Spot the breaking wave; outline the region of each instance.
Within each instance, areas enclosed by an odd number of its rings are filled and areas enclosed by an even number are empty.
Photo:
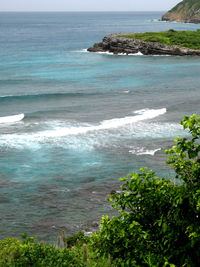
[[[28,126],[29,132],[13,133],[8,134],[1,133],[0,145],[20,149],[25,147],[33,149],[40,149],[42,144],[46,144],[48,146],[60,146],[72,149],[90,150],[96,147],[106,147],[122,145],[127,140],[141,138],[161,138],[165,136],[171,136],[175,137],[180,130],[179,124],[173,124],[154,122],[150,120],[166,113],[166,108],[160,109],[146,109],[135,111],[133,116],[128,116],[121,118],[116,118],[102,121],[97,124],[81,123],[76,122],[58,121],[54,121],[40,122],[35,130],[34,125],[30,132],[30,124],[30,122],[26,121],[25,130]],[[152,154],[156,152],[150,148],[143,151],[138,150],[134,152],[134,146],[128,153]],[[18,120],[24,118],[22,113],[19,117],[11,116],[12,119]],[[39,124],[41,128],[38,128]]]
[[[111,52],[105,51],[107,52],[95,52],[98,54],[112,55],[117,56],[143,56],[143,52],[142,54],[140,51],[136,53],[129,53],[131,54],[121,53],[115,54]]]
[[[12,123],[17,122],[23,120],[24,116],[24,114],[20,114],[16,115],[8,116],[0,117],[0,123],[3,124],[8,123]]]
[[[129,150],[129,153],[137,155],[149,155],[154,156],[156,152],[161,150],[161,148],[156,149],[152,149],[151,151],[151,149],[139,148],[139,149],[137,148],[135,149]]]
[[[48,130],[41,133],[47,137],[60,137],[70,135],[74,135],[85,134],[89,132],[105,130],[113,129],[125,126],[125,125],[134,123],[145,120],[152,119],[156,117],[164,114],[167,112],[166,108],[161,108],[163,109],[145,109],[134,112],[138,115],[133,116],[129,116],[122,118],[118,118],[107,120],[102,121],[99,125],[95,125],[83,126],[64,128],[56,129],[52,131],[53,130]]]

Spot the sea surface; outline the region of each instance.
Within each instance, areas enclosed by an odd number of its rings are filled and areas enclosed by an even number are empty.
[[[173,177],[173,171],[165,165],[166,157],[163,152],[172,145],[172,140],[178,135],[185,135],[179,123],[183,115],[200,114],[200,57],[125,55],[117,55],[87,52],[86,49],[102,39],[108,33],[159,31],[171,29],[180,30],[196,30],[200,25],[162,22],[159,20],[164,12],[119,12],[85,13],[0,13],[0,239],[9,236],[18,237],[25,232],[42,240],[54,242],[63,228],[69,235],[81,229],[93,232],[102,214],[112,214],[110,205],[106,201],[106,195],[113,190],[119,190],[119,178],[144,166],[154,170],[158,176]]]

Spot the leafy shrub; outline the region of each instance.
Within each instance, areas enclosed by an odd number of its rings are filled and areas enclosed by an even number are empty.
[[[173,32],[171,33],[177,32],[173,29],[169,29],[168,32]]]
[[[23,241],[18,240],[13,238],[8,238],[0,241],[0,267],[27,267],[31,266],[38,267],[62,267],[66,266],[83,267],[109,267],[113,266],[110,261],[110,258],[103,259],[94,254],[93,247],[90,246],[89,237],[85,236],[83,232],[80,232],[74,235],[75,236],[65,237],[64,231],[62,231],[62,238],[65,238],[64,243],[67,247],[63,249],[57,248],[53,245],[36,242],[34,237],[27,237],[24,233],[22,237]]]
[[[4,240],[0,241],[0,267],[27,267],[31,266],[40,267],[49,267],[78,266],[85,266],[82,260],[78,254],[66,248],[61,250],[62,249],[56,249],[56,247],[52,245],[48,244],[42,244],[38,242],[35,242],[34,238],[30,238],[23,242],[18,240],[9,238]]]
[[[88,243],[89,239],[89,237],[85,236],[86,235],[82,232],[79,232],[75,234],[74,235],[65,237],[64,243],[66,243],[66,245],[69,249],[70,248],[76,245],[81,246],[85,243]]]

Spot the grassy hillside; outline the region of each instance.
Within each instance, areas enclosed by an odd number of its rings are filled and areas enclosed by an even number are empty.
[[[157,42],[168,45],[178,45],[182,47],[185,47],[193,49],[200,49],[200,30],[194,31],[182,31],[168,30],[170,31],[156,32],[136,33],[131,34],[127,35],[123,35],[122,37],[142,40],[148,42]]]
[[[200,1],[198,0],[183,0],[170,10],[170,11],[174,11],[176,12],[180,10],[180,8],[185,10],[187,13],[187,11],[191,11],[192,13],[193,9],[195,12],[195,10],[200,8]]]
[[[169,11],[165,14],[163,15],[162,20],[173,21],[187,22],[200,23],[200,1],[198,0],[183,0]]]

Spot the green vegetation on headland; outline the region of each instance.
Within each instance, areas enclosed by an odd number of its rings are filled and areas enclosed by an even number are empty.
[[[181,22],[196,23],[200,23],[200,1],[198,0],[183,0],[165,14],[162,16],[162,20],[167,21],[176,21]]]
[[[111,218],[107,216],[102,218],[100,230],[96,233],[93,233],[91,237],[86,237],[83,233],[79,233],[71,237],[66,237],[64,230],[58,238],[57,246],[36,242],[33,237],[28,238],[24,237],[23,242],[13,238],[8,238],[0,241],[0,267],[27,267],[31,266],[40,267],[84,266],[99,267],[111,266],[115,267],[128,266],[138,267],[145,266],[158,267],[162,266],[169,267],[193,267],[200,266],[200,147],[200,116],[193,115],[190,117],[184,117],[180,124],[192,135],[189,139],[177,137],[174,141],[175,145],[164,153],[169,154],[167,163],[174,169],[176,175],[173,179],[157,178],[154,172],[142,168],[138,173],[134,172],[121,179],[122,184],[119,192],[113,192],[109,199],[112,203],[114,209],[118,210],[119,215]],[[176,177],[179,182],[174,182]]]
[[[171,11],[176,11],[180,10],[181,6],[184,5],[186,9],[186,5],[187,7],[187,11],[191,10],[190,11],[193,9],[193,13],[195,13],[195,9],[196,10],[200,9],[200,4],[199,0],[184,0],[182,1],[172,8]]]
[[[119,37],[123,37],[125,38],[142,40],[146,42],[156,42],[168,45],[177,45],[181,47],[186,47],[192,49],[200,49],[200,30],[192,31],[176,31],[172,29],[169,29],[171,30],[160,32],[155,32],[137,33],[133,33],[125,35],[118,35]]]

